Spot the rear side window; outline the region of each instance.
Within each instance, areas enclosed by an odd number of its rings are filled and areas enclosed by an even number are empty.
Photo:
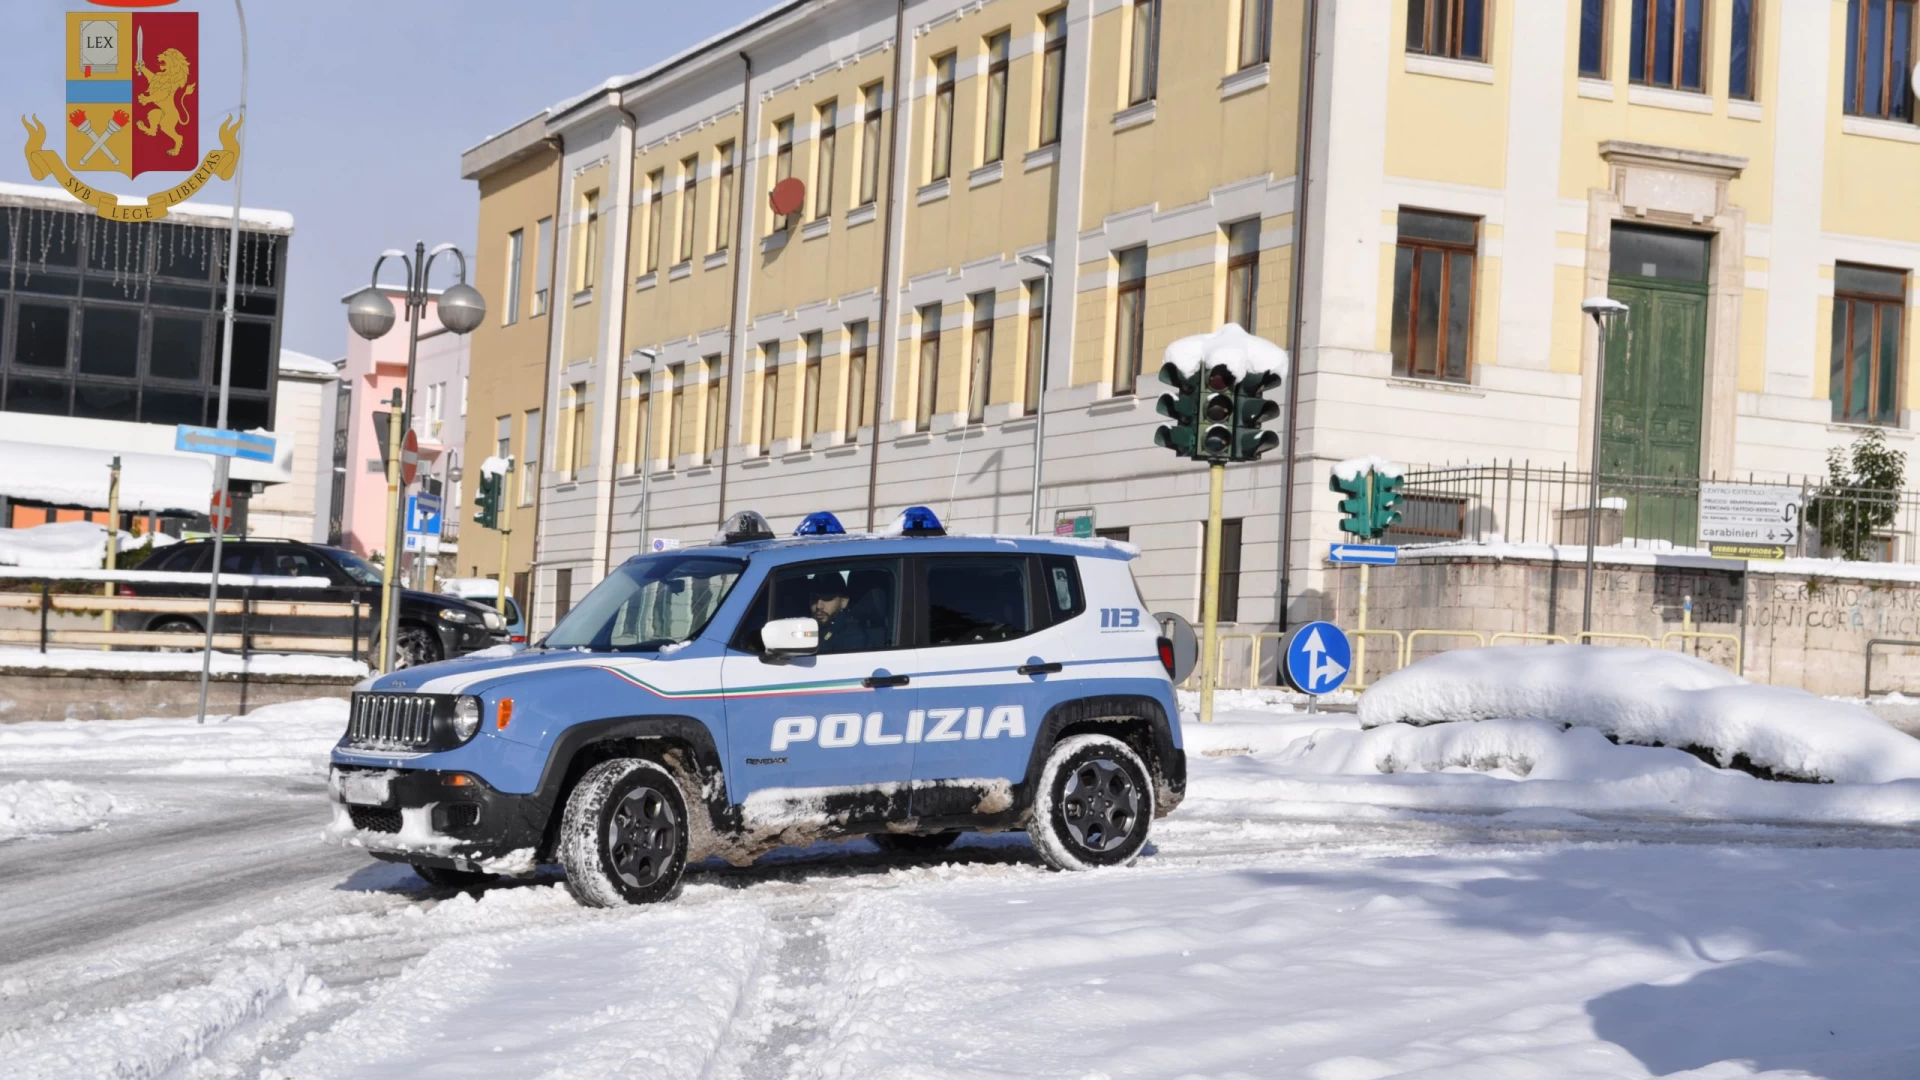
[[[258,573],[271,576],[332,578],[329,569],[319,557],[302,549],[290,548],[267,548],[262,551]]]
[[[1041,557],[1042,580],[1041,588],[1052,623],[1060,623],[1075,617],[1084,612],[1086,607],[1076,559],[1066,555],[1047,555]]]
[[[139,569],[143,571],[174,572],[194,572],[210,550],[208,545],[194,544],[181,544],[161,551],[142,563]]]
[[[1008,641],[1027,635],[1034,629],[1030,611],[1029,559],[1020,556],[934,557],[925,561],[925,641],[930,647]]]
[[[259,550],[252,545],[227,545],[222,553],[221,573],[229,574],[264,575],[272,572],[262,568]]]

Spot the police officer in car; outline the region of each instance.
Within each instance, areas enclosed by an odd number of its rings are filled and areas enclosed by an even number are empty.
[[[810,612],[820,626],[819,651],[823,653],[853,652],[875,647],[873,630],[849,614],[850,596],[846,585],[836,573],[826,573],[812,583]]]

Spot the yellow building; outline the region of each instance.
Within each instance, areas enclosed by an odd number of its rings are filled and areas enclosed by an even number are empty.
[[[923,502],[960,530],[1021,532],[1079,518],[1144,550],[1135,572],[1152,607],[1195,614],[1205,471],[1152,446],[1160,351],[1173,339],[1236,321],[1295,350],[1291,501],[1284,450],[1229,472],[1226,620],[1252,628],[1321,610],[1322,562],[1338,528],[1326,477],[1333,461],[1372,452],[1416,465],[1510,461],[1585,469],[1597,410],[1607,473],[1678,478],[1818,472],[1826,450],[1874,424],[1909,444],[1906,301],[1920,257],[1920,209],[1900,189],[1920,161],[1911,90],[1911,8],[1852,0],[1707,0],[1672,6],[1617,0],[798,0],[633,76],[615,79],[469,151],[467,173],[481,183],[481,282],[500,281],[507,234],[554,215],[552,300],[540,393],[482,407],[484,373],[529,349],[501,332],[474,340],[474,423],[540,408],[536,628],[544,628],[611,565],[654,540],[703,540],[730,511],[755,507],[781,527],[823,508],[857,528]],[[1610,292],[1632,309],[1597,390],[1597,336],[1580,302]],[[1037,411],[1045,428],[1040,521],[1029,520]]]

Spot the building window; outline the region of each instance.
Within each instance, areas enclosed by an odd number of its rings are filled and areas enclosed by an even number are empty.
[[[1900,271],[1841,264],[1836,266],[1830,389],[1834,421],[1893,425],[1899,421],[1899,392],[1906,275]]]
[[[802,392],[801,449],[809,449],[820,428],[819,422],[820,416],[823,334],[818,330],[804,336],[804,363]]]
[[[694,255],[697,217],[697,184],[699,160],[697,156],[685,159],[681,164],[682,173],[678,263],[689,263]]]
[[[1066,9],[1059,8],[1042,16],[1044,46],[1040,68],[1041,84],[1038,146],[1056,145],[1060,139],[1063,111],[1064,71],[1066,40]]]
[[[1704,8],[1707,0],[1633,0],[1629,81],[1639,84],[1688,91],[1702,91],[1702,54],[1704,43]]]
[[[776,147],[776,156],[773,182],[777,184],[793,175],[793,149],[794,121],[791,116],[775,123]],[[776,232],[791,228],[798,214],[775,216],[772,232]]]
[[[1757,0],[1732,0],[1732,38],[1729,62],[1728,91],[1731,98],[1751,101],[1757,96],[1756,89],[1758,66],[1757,46],[1759,34],[1759,25],[1757,15]]]
[[[656,170],[648,175],[649,196],[647,215],[645,247],[645,272],[649,274],[658,272],[663,245],[664,197],[665,181],[664,170]]]
[[[725,445],[727,436],[726,421],[728,403],[727,392],[727,381],[722,372],[722,357],[717,354],[704,358],[706,376],[705,391],[703,401],[705,420],[704,462],[711,464],[718,449]]]
[[[1225,321],[1237,324],[1249,333],[1256,333],[1256,312],[1258,293],[1258,269],[1260,234],[1260,221],[1256,218],[1231,224],[1227,228],[1228,253]]]
[[[876,202],[881,153],[882,98],[883,84],[876,82],[862,89],[862,121],[859,205],[866,206]]]
[[[536,266],[533,317],[544,316],[548,310],[552,271],[552,217],[539,219],[536,226]]]
[[[920,432],[929,431],[937,400],[942,306],[936,303],[919,308],[920,336],[916,390],[915,431]]]
[[[950,52],[933,60],[935,84],[929,177],[931,183],[950,177],[952,155],[956,54]]]
[[[777,375],[776,365],[779,353],[779,342],[770,340],[762,345],[762,365],[759,390],[760,429],[759,450],[762,456],[770,455],[775,436]]]
[[[730,245],[735,183],[734,143],[728,142],[720,145],[717,152],[719,163],[716,198],[715,251],[727,251]]]
[[[1161,8],[1161,0],[1133,0],[1132,9],[1128,101],[1130,105],[1140,104],[1154,99],[1157,95],[1157,69]]]
[[[559,568],[555,572],[554,603],[554,618],[556,624],[570,612],[571,604],[572,568]]]
[[[1848,0],[1844,110],[1849,114],[1907,121],[1914,120],[1913,100],[1908,77],[1914,65],[1915,0]]]
[[[669,468],[673,467],[682,454],[686,452],[685,407],[686,374],[684,365],[675,365],[669,369],[668,375],[671,387],[669,394],[666,438],[666,455]]]
[[[1408,0],[1407,52],[1457,59],[1485,62],[1487,58],[1486,43],[1486,0]],[[1658,0],[1664,5],[1670,5],[1674,0]]]
[[[1230,623],[1239,621],[1239,610],[1243,523],[1243,519],[1224,519],[1221,524],[1221,545],[1216,617],[1218,621]]]
[[[983,165],[1002,161],[1004,157],[1010,42],[1010,32],[1002,31],[987,39],[988,71],[987,75],[985,128],[982,158]]]
[[[1116,252],[1117,277],[1114,368],[1112,372],[1112,391],[1116,396],[1133,393],[1144,359],[1144,295],[1146,280],[1147,248],[1143,245]]]
[[[541,409],[526,410],[524,424],[522,466],[520,474],[519,502],[521,506],[533,505],[538,488],[540,462],[542,450],[543,434]]]
[[[579,285],[576,291],[583,292],[590,290],[594,287],[599,260],[599,190],[587,192],[584,198],[584,216],[581,245],[581,259],[578,277]]]
[[[832,190],[834,181],[838,118],[837,101],[831,101],[818,106],[818,118],[819,132],[817,143],[816,177],[814,195],[814,216],[816,220],[830,216],[832,208]]]
[[[589,458],[590,422],[586,382],[580,382],[570,387],[567,411],[563,414],[562,447],[565,456],[560,471],[568,481],[577,480]]]
[[[495,450],[495,456],[503,460],[510,458],[512,454],[512,419],[510,414],[496,417]]]
[[[1608,0],[1581,0],[1579,50],[1579,74],[1583,77],[1600,79],[1606,77],[1607,31]]]
[[[993,370],[995,305],[995,292],[985,291],[971,297],[972,319],[969,365],[968,402],[968,420],[975,423],[982,422],[990,396]]]
[[[1045,323],[1047,297],[1045,278],[1036,278],[1028,283],[1027,341],[1024,378],[1023,413],[1028,416],[1037,413],[1041,394],[1046,344]]]
[[[509,233],[507,244],[507,266],[505,288],[504,325],[513,325],[519,321],[522,274],[523,240],[523,230],[514,230]]]
[[[1396,251],[1391,339],[1396,376],[1467,382],[1469,375],[1472,308],[1477,221],[1471,218],[1403,209],[1399,214],[1399,238]]]
[[[849,349],[846,391],[846,416],[849,429],[857,429],[872,422],[872,405],[867,392],[869,323],[864,320],[848,324]]]
[[[1243,70],[1268,62],[1270,53],[1270,33],[1272,9],[1272,0],[1242,0],[1239,31],[1239,68]]]

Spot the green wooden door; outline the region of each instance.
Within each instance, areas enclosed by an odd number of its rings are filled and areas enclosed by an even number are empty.
[[[1609,294],[1629,306],[1624,328],[1617,324],[1610,336],[1603,387],[1601,458],[1603,490],[1616,497],[1626,496],[1625,536],[1643,539],[1664,539],[1685,547],[1696,544],[1697,483],[1700,473],[1707,310],[1705,284],[1622,275],[1611,278]]]

